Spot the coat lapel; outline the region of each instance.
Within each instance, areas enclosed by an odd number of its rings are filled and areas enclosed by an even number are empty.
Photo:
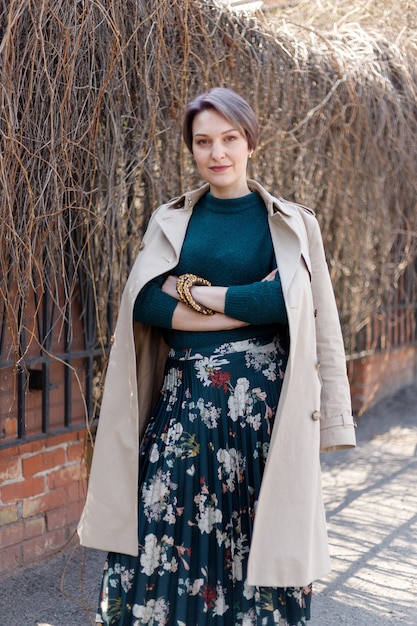
[[[275,253],[278,268],[285,299],[287,300],[288,292],[298,266],[301,254],[301,242],[296,232],[291,226],[291,217],[285,219],[281,214],[276,214],[270,217],[270,227]]]
[[[308,249],[308,243],[305,226],[300,213],[293,208],[293,204],[282,199],[278,199],[271,195],[260,185],[256,181],[248,180],[250,189],[258,192],[262,198],[266,206],[269,217],[269,223],[278,267],[285,299],[287,300],[288,292],[301,258],[302,256],[311,277],[311,270]]]
[[[160,214],[155,218],[170,245],[174,254],[174,258],[171,257],[171,253],[167,250],[162,252],[162,256],[171,263],[178,263],[189,220],[193,210],[183,207],[185,208],[171,208]]]
[[[166,204],[163,210],[159,211],[156,217],[156,220],[171,246],[175,256],[175,262],[177,263],[179,259],[189,221],[194,207],[198,200],[209,190],[209,185],[205,185],[191,192],[186,193]],[[171,258],[167,261],[172,262]]]

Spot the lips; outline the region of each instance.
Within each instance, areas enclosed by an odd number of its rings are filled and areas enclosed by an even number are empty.
[[[223,172],[230,168],[229,164],[224,166],[213,166],[209,168],[211,171],[216,172]]]

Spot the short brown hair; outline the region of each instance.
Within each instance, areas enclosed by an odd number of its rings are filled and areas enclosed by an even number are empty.
[[[254,150],[257,144],[259,128],[257,119],[253,110],[247,102],[239,95],[230,89],[218,87],[198,96],[187,104],[183,122],[183,137],[186,144],[191,153],[193,140],[192,127],[193,121],[196,115],[204,110],[213,109],[230,122],[238,127],[246,137],[249,149]]]

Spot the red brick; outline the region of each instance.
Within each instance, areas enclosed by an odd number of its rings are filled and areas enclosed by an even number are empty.
[[[85,495],[87,490],[86,487],[86,482],[82,480],[77,481],[79,482],[72,483],[66,487],[65,486],[65,490],[67,497],[67,503],[74,502],[78,502],[85,499]]]
[[[23,502],[22,514],[24,518],[32,517],[49,510],[61,506],[65,501],[65,494],[63,491],[60,493],[49,493]]]
[[[51,531],[57,529],[66,527],[67,525],[68,508],[69,507],[65,506],[46,513],[46,522],[48,531]]]
[[[45,477],[40,476],[2,486],[0,489],[0,500],[5,504],[16,502],[30,498],[44,493],[45,489]]]
[[[53,509],[59,508],[71,500],[69,500],[69,493],[67,488],[62,487],[60,488],[31,499],[25,500],[22,507],[22,514],[23,518],[32,517]]]
[[[0,527],[4,525],[12,523],[18,521],[19,517],[18,509],[17,504],[13,504],[8,506],[0,506]]]
[[[18,456],[22,456],[26,454],[34,453],[44,449],[44,440],[36,440],[38,441],[34,441],[22,444],[15,448],[18,455]]]
[[[81,514],[83,502],[76,502],[61,508],[46,513],[46,522],[48,531],[54,530],[60,528],[73,526],[74,530]]]
[[[46,446],[49,448],[55,446],[62,445],[71,442],[75,441],[79,441],[81,436],[83,436],[83,430],[78,431],[72,431],[67,433],[63,433],[59,435],[55,435],[48,437],[45,441]],[[62,411],[62,407],[60,405],[59,409]]]
[[[67,485],[71,483],[80,479],[81,475],[81,466],[78,462],[78,464],[67,466],[59,469],[48,474],[47,477],[48,486],[50,490]]]
[[[4,450],[0,459],[0,482],[4,482],[10,480],[18,478],[21,476],[21,469],[20,460],[13,455],[7,455]]]
[[[9,526],[3,527],[0,531],[0,545],[2,548],[12,545],[20,543],[22,540],[24,535],[23,528],[22,524],[17,523]]]
[[[3,437],[5,440],[9,439],[16,438],[17,434],[17,422],[16,418],[3,418],[1,421],[1,425]]]
[[[46,525],[45,516],[40,516],[42,517],[32,518],[24,521],[23,524],[24,531],[23,534],[25,539],[29,539],[40,536],[44,534],[46,529]]]
[[[71,483],[67,487],[67,492],[68,502],[74,502],[83,501],[85,498],[87,487],[87,482],[83,479],[81,479],[76,482]]]
[[[12,571],[16,569],[20,566],[22,561],[21,548],[21,544],[17,544],[6,548],[1,548],[0,569],[0,573],[4,574],[5,573],[9,574]]]
[[[32,561],[45,557],[50,554],[63,547],[68,542],[69,533],[64,529],[58,529],[35,538],[22,542],[22,558],[24,565]]]
[[[21,456],[46,450],[64,444],[84,440],[85,436],[85,429],[81,429],[78,431],[73,431],[57,435],[49,435],[47,438],[21,444],[13,449],[16,453],[17,456]]]
[[[56,448],[56,449],[40,453],[23,459],[22,464],[24,476],[34,476],[34,475],[65,464],[65,452],[64,448]]]
[[[77,461],[81,460],[85,455],[85,441],[81,441],[71,444],[69,444],[67,450],[67,456],[68,462]]]

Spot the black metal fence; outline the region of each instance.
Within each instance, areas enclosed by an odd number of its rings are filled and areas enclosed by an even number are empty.
[[[107,349],[99,345],[97,329],[97,318],[93,287],[89,281],[81,278],[70,297],[64,298],[58,287],[51,296],[51,290],[45,290],[39,298],[35,287],[29,299],[31,303],[16,313],[22,318],[21,331],[17,341],[12,339],[8,331],[8,316],[5,301],[0,301],[0,449],[49,435],[82,428],[95,417],[97,392]]]

